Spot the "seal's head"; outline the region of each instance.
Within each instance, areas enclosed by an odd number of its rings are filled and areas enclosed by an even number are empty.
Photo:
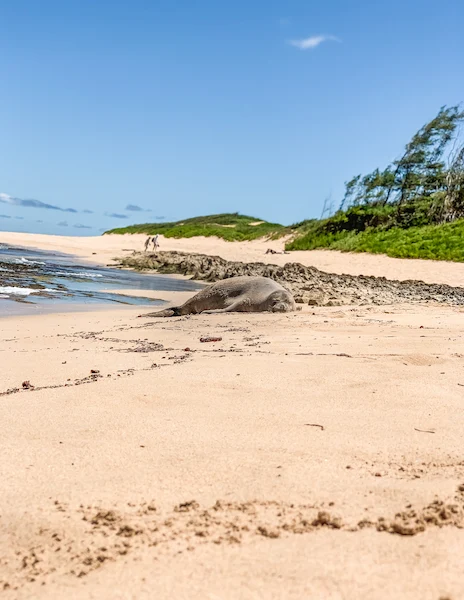
[[[290,312],[295,310],[295,302],[293,297],[288,291],[284,290],[279,290],[271,294],[268,299],[268,309],[272,312]]]

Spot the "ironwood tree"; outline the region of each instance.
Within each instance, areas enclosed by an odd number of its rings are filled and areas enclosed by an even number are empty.
[[[446,168],[445,155],[450,142],[454,139],[459,126],[464,120],[464,111],[457,105],[450,107],[442,107],[436,116],[417,131],[406,146],[402,156],[382,170],[377,169],[365,176],[357,175],[345,184],[345,195],[338,210],[342,210],[352,206],[371,204],[379,205],[396,204],[399,211],[403,205],[421,199],[429,199],[441,193],[443,204],[450,203],[448,194],[452,193],[456,203],[462,192],[462,180],[458,176],[464,155],[457,154],[451,168]]]

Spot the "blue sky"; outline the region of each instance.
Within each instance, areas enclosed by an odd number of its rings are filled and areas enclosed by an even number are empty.
[[[346,179],[387,163],[396,157],[411,135],[443,106],[464,101],[463,40],[464,4],[453,0],[391,0],[387,2],[327,0],[235,0],[229,3],[218,0],[1,0],[0,13],[0,230],[34,231],[72,235],[98,235],[102,229],[164,218],[170,220],[202,214],[236,211],[287,224],[319,215],[326,196],[339,203]]]

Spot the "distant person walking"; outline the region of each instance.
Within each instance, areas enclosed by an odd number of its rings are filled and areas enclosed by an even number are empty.
[[[145,252],[149,251],[148,250],[149,245],[152,240],[152,238],[150,237],[148,237],[145,242],[144,246],[145,248]]]
[[[152,239],[154,249],[155,253],[159,247],[159,243],[158,240],[159,236],[157,233]]]

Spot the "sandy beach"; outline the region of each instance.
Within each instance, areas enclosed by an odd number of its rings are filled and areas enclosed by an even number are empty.
[[[133,599],[146,598],[212,599],[387,599],[456,600],[464,597],[464,459],[462,453],[464,378],[463,307],[428,305],[310,307],[292,314],[236,314],[188,316],[166,320],[139,319],[140,307],[0,319],[0,355],[1,359],[0,414],[3,434],[0,443],[0,594],[7,598]],[[211,238],[161,239],[161,249],[219,255],[232,261],[299,262],[331,272],[382,276],[464,286],[464,264],[392,259],[380,256],[317,252],[265,255],[266,248],[282,251],[283,241],[230,243]],[[0,243],[64,252],[101,265],[143,246],[144,236],[109,236],[82,238],[0,233]],[[206,335],[221,338],[218,342],[200,342]],[[186,298],[165,294],[162,299],[176,301]]]

